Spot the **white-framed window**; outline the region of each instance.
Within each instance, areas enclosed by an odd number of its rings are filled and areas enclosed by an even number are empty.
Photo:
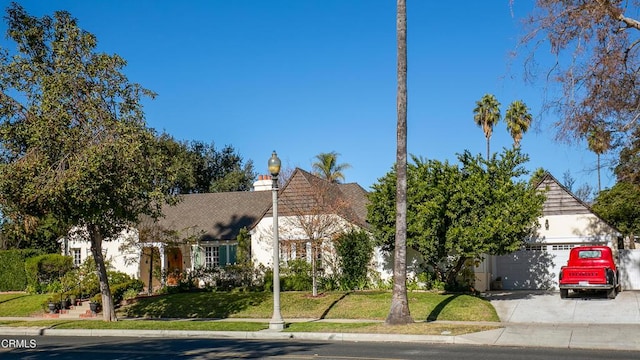
[[[220,257],[219,246],[204,246],[204,264],[205,268],[212,268],[216,267],[220,265]]]
[[[79,267],[82,263],[82,258],[81,249],[79,248],[72,248],[71,251],[71,255],[73,256],[73,260],[74,266]]]
[[[310,261],[308,256],[310,248],[309,246],[309,242],[305,240],[285,240],[281,242],[280,251],[280,255],[283,261],[287,262],[285,261],[300,259]]]
[[[552,245],[552,250],[570,250],[577,245],[569,244],[558,244],[556,245]]]
[[[545,251],[547,250],[547,246],[545,245],[526,245],[525,248],[526,251]]]

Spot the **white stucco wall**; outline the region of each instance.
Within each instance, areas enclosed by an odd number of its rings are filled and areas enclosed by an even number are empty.
[[[374,250],[373,266],[382,280],[387,281],[391,280],[393,277],[394,255],[393,251],[389,252],[383,251],[380,247],[376,247]],[[422,259],[420,254],[412,248],[407,248],[407,278],[411,279],[415,277],[417,273],[421,272]]]
[[[273,218],[269,217],[265,217],[256,225],[252,231],[251,238],[251,245],[252,261],[256,264],[261,264],[270,268],[273,266]],[[392,279],[393,275],[393,252],[388,253],[379,248],[375,248],[371,264],[363,265],[368,266],[378,274],[369,274],[374,276],[378,275],[382,281],[388,281]],[[284,240],[296,240],[305,238],[304,234],[298,229],[292,228],[295,223],[295,218],[279,217],[279,237],[281,242]],[[407,276],[410,278],[414,277],[420,265],[421,259],[420,255],[414,250],[409,248],[407,251]],[[349,224],[341,218],[339,220],[344,229],[348,228]],[[336,258],[332,259],[325,259],[328,263]],[[325,257],[330,257],[332,254],[325,254]],[[331,269],[325,269],[327,272]]]
[[[140,250],[137,246],[129,246],[126,244],[136,243],[138,235],[137,230],[124,230],[116,239],[103,241],[102,246],[104,257],[110,264],[113,270],[125,273],[135,278],[139,278],[139,272]],[[92,256],[90,246],[90,242],[82,231],[74,229],[68,237],[62,239],[61,244],[63,255],[73,256],[72,249],[80,249],[82,263],[88,258]]]
[[[603,222],[593,214],[576,214],[574,215],[560,215],[544,216],[539,219],[538,241],[549,244],[556,243],[602,243],[611,246],[615,248],[615,242],[617,238],[617,232]],[[549,227],[548,231],[545,225],[548,221]]]
[[[251,253],[254,264],[261,264],[270,268],[273,264],[273,217],[264,217],[254,228],[251,233]],[[305,240],[308,238],[299,226],[300,220],[293,216],[278,216],[278,233],[280,241],[280,254],[283,253],[283,241],[292,240]],[[335,251],[330,241],[325,239],[322,246],[323,252],[324,271],[331,272],[335,263]],[[335,224],[335,229],[327,231],[333,233],[339,233],[339,229],[346,230],[352,226],[352,225],[338,216],[333,216],[332,220]],[[310,252],[307,252],[308,261],[310,261]],[[284,260],[281,254],[280,255],[280,261]]]

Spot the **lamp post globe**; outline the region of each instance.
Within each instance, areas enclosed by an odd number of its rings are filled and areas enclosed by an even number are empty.
[[[274,150],[272,154],[272,155],[268,162],[268,169],[273,178],[274,178],[276,181],[279,174],[281,167],[281,162],[277,155],[277,154]]]
[[[277,207],[278,203],[277,199],[278,187],[278,177],[280,170],[281,162],[274,150],[268,162],[268,169],[272,176],[272,198],[273,202],[272,206],[273,228],[273,311],[273,315],[268,327],[272,330],[283,330],[285,324],[280,312],[280,287],[279,264],[279,246],[278,223],[278,218]]]

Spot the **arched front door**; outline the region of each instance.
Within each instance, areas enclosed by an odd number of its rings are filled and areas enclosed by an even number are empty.
[[[179,277],[183,269],[182,268],[183,258],[181,250],[178,248],[169,248],[166,250],[167,258],[167,270],[168,274],[167,279],[167,285],[174,286],[178,284]]]

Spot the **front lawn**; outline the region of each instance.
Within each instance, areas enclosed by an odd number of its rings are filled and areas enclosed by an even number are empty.
[[[138,299],[135,303],[120,309],[118,316],[160,318],[250,318],[269,319],[272,315],[273,307],[272,294],[268,292],[199,292],[175,294]],[[329,292],[314,298],[307,292],[282,292],[281,297],[281,312],[284,319],[308,318],[317,319],[359,319],[384,320],[388,314],[391,298],[391,292],[383,291],[361,291],[356,292]],[[490,301],[470,295],[442,294],[427,292],[409,292],[408,297],[411,314],[415,321],[432,321],[437,320],[460,321],[500,321]]]
[[[0,317],[9,317],[13,316],[18,317],[27,317],[35,315],[41,315],[43,312],[42,304],[51,296],[47,294],[42,294],[32,295],[24,293],[11,293],[7,294],[0,294]]]
[[[273,311],[272,292],[193,292],[140,298],[132,304],[118,309],[118,317],[143,318],[174,318],[197,319],[243,318],[270,319]],[[357,319],[384,320],[388,314],[391,298],[391,291],[356,291],[354,292],[328,292],[314,298],[307,292],[282,292],[281,297],[281,312],[284,319]],[[409,292],[408,297],[411,314],[416,322],[440,320],[457,321],[500,321],[490,301],[479,297],[462,294],[441,294],[429,292]],[[0,294],[0,317],[18,316],[22,317],[43,314],[42,304],[50,295],[8,294]]]
[[[281,313],[287,325],[286,331],[297,332],[343,332],[442,335],[456,335],[493,329],[500,326],[497,314],[490,302],[480,297],[460,294],[442,294],[427,292],[409,292],[408,297],[411,314],[416,323],[405,326],[389,326],[382,323],[388,314],[391,298],[391,291],[358,291],[354,292],[328,292],[314,298],[307,292],[282,292],[281,297]],[[193,292],[139,298],[133,303],[118,309],[118,317],[124,321],[110,323],[100,320],[70,320],[50,319],[21,321],[0,319],[0,326],[39,327],[66,329],[139,329],[172,330],[237,331],[259,331],[267,328],[273,311],[272,292]],[[0,317],[37,315],[43,313],[41,305],[50,295],[0,294]],[[366,321],[346,322],[332,322],[332,319],[360,319]],[[260,319],[256,322],[235,320],[241,318]],[[308,321],[288,321],[297,319],[313,319]],[[210,319],[228,319],[224,321],[210,321]],[[464,322],[432,322],[436,320]],[[497,322],[491,324],[473,322]]]

